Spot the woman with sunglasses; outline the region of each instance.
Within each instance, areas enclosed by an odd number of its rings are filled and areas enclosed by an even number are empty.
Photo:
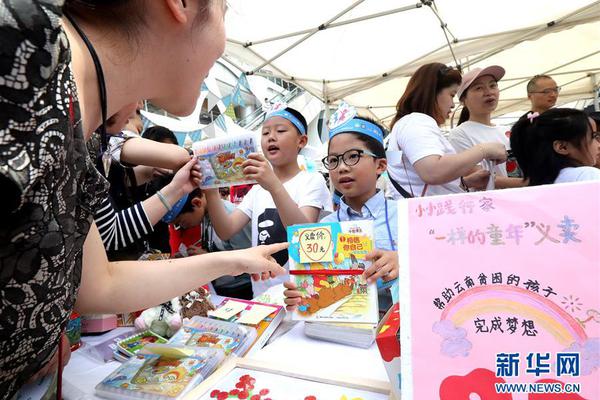
[[[419,197],[464,192],[470,188],[485,189],[489,179],[489,172],[481,169],[476,165],[485,159],[500,162],[506,161],[506,149],[501,143],[485,143],[479,144],[458,155],[439,127],[448,119],[454,106],[454,98],[461,82],[461,75],[458,70],[439,63],[431,63],[422,66],[415,72],[409,81],[406,89],[396,106],[397,112],[392,122],[392,131],[390,135],[388,160],[389,164],[388,173],[395,190],[403,197]]]
[[[96,169],[87,154],[85,141],[112,116],[146,98],[173,114],[186,115],[194,109],[203,79],[225,47],[224,17],[226,5],[224,0],[0,0],[0,27],[2,34],[0,59],[0,220],[0,399],[12,399],[26,382],[45,374],[59,372],[66,358],[59,349],[61,335],[73,310],[83,313],[110,313],[131,311],[154,306],[223,275],[238,275],[244,272],[275,276],[285,272],[269,255],[287,248],[282,244],[154,262],[129,261],[109,263],[92,214],[106,194],[106,181]],[[183,168],[189,172],[189,185],[198,185],[199,177],[191,160]],[[166,210],[172,209],[173,203],[166,199],[162,202]]]

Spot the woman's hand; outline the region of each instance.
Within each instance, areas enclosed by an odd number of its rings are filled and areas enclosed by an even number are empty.
[[[231,251],[222,253],[228,257],[232,257],[235,267],[233,275],[239,275],[243,273],[247,273],[251,275],[253,280],[265,280],[283,274],[287,271],[278,264],[271,255],[288,248],[289,244],[286,242],[269,245],[263,245],[246,249]]]

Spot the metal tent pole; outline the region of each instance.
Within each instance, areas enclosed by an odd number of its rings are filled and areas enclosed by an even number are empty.
[[[314,35],[318,32],[327,28],[327,26],[347,13],[366,0],[359,0],[354,3],[323,24],[318,27],[313,29],[307,34],[274,56],[267,60],[261,65],[255,68],[252,72],[256,72],[267,65],[271,63],[292,49],[308,39]]]
[[[311,28],[295,32],[280,35],[269,38],[247,42],[243,45],[247,47],[265,43],[284,39],[310,33],[316,30],[330,29],[355,23],[390,15],[401,12],[411,10],[422,7],[422,3],[416,3],[418,4],[398,8],[385,11],[364,16],[337,22],[333,22],[327,25],[323,24],[316,28]]]

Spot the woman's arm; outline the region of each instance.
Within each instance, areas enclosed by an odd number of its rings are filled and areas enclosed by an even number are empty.
[[[81,285],[75,306],[76,311],[85,314],[128,312],[154,306],[209,282],[223,275],[238,275],[242,273],[258,274],[265,273],[273,276],[282,274],[286,271],[272,259],[271,255],[288,247],[286,243],[275,244],[234,251],[213,253],[178,259],[155,261],[136,261],[108,262],[97,228],[94,223],[87,237],[83,249],[83,265]]]
[[[187,150],[179,146],[172,144],[158,142],[138,137],[140,138],[131,138],[125,141],[121,150],[120,161],[126,163],[134,165],[144,165],[174,170],[179,169],[189,160],[190,156]]]
[[[439,155],[432,155],[423,158],[414,163],[414,167],[418,175],[425,183],[435,185],[443,184],[454,180],[471,173],[476,165],[484,159],[488,159],[502,162],[506,160],[506,151],[504,146],[500,143],[486,143],[479,144],[463,152],[457,154]]]

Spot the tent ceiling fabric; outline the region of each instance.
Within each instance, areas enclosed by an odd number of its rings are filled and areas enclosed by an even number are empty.
[[[366,109],[382,121],[389,119],[410,75],[422,64],[434,61],[455,65],[454,56],[464,69],[495,64],[504,66],[508,73],[500,84],[501,100],[497,115],[527,109],[525,84],[532,75],[543,73],[555,74],[557,83],[564,86],[559,101],[564,104],[572,99],[592,98],[594,74],[600,74],[600,1],[578,0],[505,0],[501,1],[438,0],[433,3],[401,0],[388,1],[368,0],[306,0],[302,2],[267,0],[229,0],[230,9],[226,21],[228,39],[224,58],[243,70],[291,79],[317,97],[334,102],[342,99],[360,108]],[[332,23],[329,28],[322,30],[315,29],[325,23]],[[447,27],[445,32],[441,27],[440,18]]]

